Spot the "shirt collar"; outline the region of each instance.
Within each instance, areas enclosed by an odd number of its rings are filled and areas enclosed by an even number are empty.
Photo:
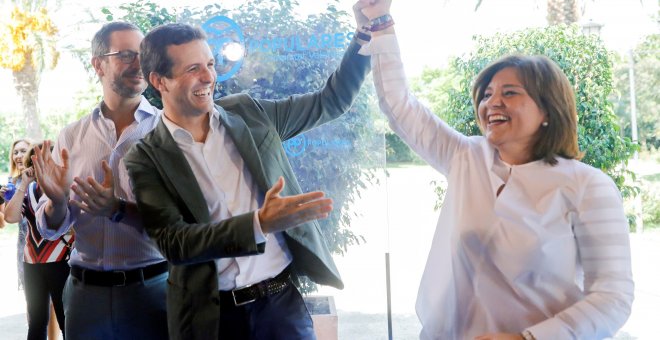
[[[164,114],[162,114],[162,119],[165,125],[177,143],[181,143],[189,145],[194,143],[194,140],[192,134],[172,121]],[[214,133],[219,126],[220,123],[219,118],[219,114],[214,108],[211,114],[211,118],[209,121],[209,134]]]
[[[134,118],[139,124],[145,119],[158,115],[162,111],[157,108],[151,105],[145,97],[141,95],[141,99],[139,104],[134,114]],[[100,101],[94,109],[92,113],[92,118],[96,119],[101,118],[101,114],[103,101]]]

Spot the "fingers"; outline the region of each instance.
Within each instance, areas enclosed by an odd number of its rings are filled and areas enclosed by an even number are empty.
[[[51,161],[51,156],[50,147],[51,143],[50,140],[47,140],[43,142],[43,145],[40,151],[41,156],[44,163],[45,164]]]
[[[112,187],[106,187],[97,182],[94,178],[89,177],[85,180],[75,176],[74,180],[75,184],[71,186],[71,190],[76,194],[77,199],[71,202],[78,202],[74,204],[83,210],[94,215],[108,215],[114,208],[115,200],[114,195],[114,191]]]
[[[94,200],[98,202],[102,200],[106,200],[109,196],[107,190],[91,177],[88,177],[85,181],[78,177],[73,179],[76,184],[71,187],[81,198],[88,197],[89,200]]]
[[[375,0],[359,0],[353,5],[353,9],[356,10],[361,10],[361,9],[369,6],[374,4],[377,1]]]
[[[314,191],[316,192],[311,192],[297,195],[293,196],[286,197],[287,203],[291,205],[300,205],[305,204],[311,201],[317,200],[324,197],[325,195],[323,192],[319,191]]]
[[[267,192],[265,196],[265,200],[268,200],[279,196],[279,195],[283,189],[285,184],[284,180],[282,176],[280,176],[277,181]]]
[[[329,214],[333,209],[332,203],[333,203],[332,199],[328,198],[323,198],[303,204],[292,210],[290,218],[290,226],[294,226],[313,220],[327,218]]]
[[[104,178],[103,180],[102,187],[109,188],[114,186],[114,183],[112,170],[107,162],[108,161],[103,160],[101,165],[104,172]],[[96,181],[93,182],[96,184],[100,187]]]
[[[61,151],[62,168],[67,169],[69,168],[69,157],[68,152],[64,147]],[[50,146],[48,150],[49,154],[50,154]]]
[[[38,151],[35,151],[35,155],[31,156],[33,164],[33,166],[35,170],[35,176],[38,182],[39,182],[41,177],[42,177],[43,171],[41,159],[38,155]]]
[[[295,224],[299,224],[311,220],[313,216],[317,216],[329,213],[333,210],[333,200],[330,198],[317,198],[319,199],[307,200],[302,203],[293,204],[289,203],[285,204],[285,208],[287,212],[295,222]],[[291,199],[291,201],[295,201],[294,197],[287,197],[287,199]]]
[[[69,203],[77,207],[81,210],[85,211],[87,213],[93,214],[93,212],[91,208],[87,204],[74,200],[70,200]]]

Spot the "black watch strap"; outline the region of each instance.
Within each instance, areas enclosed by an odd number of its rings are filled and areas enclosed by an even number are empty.
[[[126,212],[126,201],[122,198],[118,198],[119,202],[117,210],[114,212],[110,218],[111,221],[116,223],[121,221],[123,219]]]

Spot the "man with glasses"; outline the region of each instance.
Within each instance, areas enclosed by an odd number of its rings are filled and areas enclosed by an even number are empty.
[[[37,149],[34,161],[38,182],[45,194],[39,203],[36,215],[40,232],[46,239],[56,239],[73,227],[76,233],[75,247],[70,258],[71,272],[64,289],[65,331],[68,339],[167,339],[166,296],[167,263],[147,235],[137,214],[123,159],[124,154],[141,138],[154,128],[159,120],[160,110],[154,107],[141,95],[147,86],[140,69],[138,54],[143,35],[135,25],[121,22],[112,22],[103,26],[92,39],[92,65],[103,88],[103,100],[86,116],[63,129],[51,154],[48,140],[42,149]]]

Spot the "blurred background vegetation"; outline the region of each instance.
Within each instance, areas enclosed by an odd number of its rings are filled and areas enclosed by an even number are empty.
[[[414,92],[430,105],[437,114],[465,134],[476,133],[468,91],[475,73],[487,63],[505,54],[516,52],[545,54],[559,63],[575,86],[580,114],[580,146],[586,153],[585,162],[602,169],[612,177],[628,199],[639,193],[643,203],[643,220],[646,228],[660,227],[660,176],[656,173],[633,175],[628,163],[636,149],[644,162],[659,163],[660,133],[660,98],[657,90],[660,77],[660,34],[649,35],[629,53],[622,54],[608,50],[597,37],[582,34],[576,24],[580,9],[576,1],[548,0],[548,27],[504,34],[475,37],[475,48],[472,53],[452,59],[445,68],[428,68],[411,81]],[[38,101],[40,76],[56,64],[61,53],[73,54],[87,67],[89,58],[88,41],[74,41],[67,35],[88,23],[119,19],[134,22],[145,31],[158,24],[175,21],[199,24],[218,14],[230,17],[242,27],[246,36],[256,37],[276,33],[281,36],[329,32],[349,32],[353,30],[352,14],[338,9],[338,0],[331,1],[324,11],[304,17],[295,14],[300,2],[293,0],[250,0],[235,8],[225,8],[218,4],[196,7],[163,7],[157,2],[140,0],[98,10],[81,12],[65,27],[56,27],[50,17],[64,9],[60,0],[10,0],[4,2],[13,5],[11,20],[0,22],[0,46],[6,46],[18,37],[22,38],[19,49],[2,48],[15,56],[0,54],[0,67],[11,70],[17,94],[25,105]],[[419,158],[396,136],[377,122],[379,118],[371,87],[366,86],[355,107],[336,127],[306,135],[307,139],[326,140],[336,137],[337,131],[351,131],[353,140],[362,140],[341,152],[313,151],[308,158],[291,158],[304,188],[315,187],[331,176],[336,188],[320,188],[329,191],[347,188],[337,205],[346,208],[359,197],[359,189],[373,181],[372,168],[384,162],[378,148],[383,145],[389,164],[422,164]],[[246,60],[241,72],[222,84],[221,95],[245,91],[258,98],[276,98],[318,87],[335,67],[338,60],[305,60],[281,61],[264,55]],[[26,135],[54,139],[62,127],[88,113],[100,101],[100,90],[90,69],[88,86],[69,100],[72,108],[57,112],[47,109],[46,115],[28,105],[22,114],[0,111],[0,172],[7,172],[9,145],[14,138]],[[340,225],[339,229],[325,228],[335,252],[340,253],[364,240],[350,232],[350,209],[337,209],[342,212],[329,223]],[[635,86],[639,142],[631,142],[629,71],[632,66],[635,71]],[[337,167],[319,172],[318,157],[335,157]],[[475,1],[476,8],[481,7],[482,1]],[[33,74],[26,78],[21,73]]]

